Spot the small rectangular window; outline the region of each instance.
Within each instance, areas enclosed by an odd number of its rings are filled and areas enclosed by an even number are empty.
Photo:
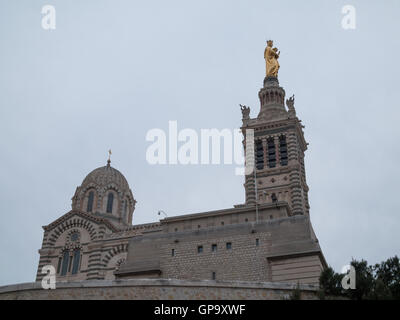
[[[175,250],[173,248],[171,251],[171,256],[174,256],[175,254]]]
[[[202,253],[203,251],[203,246],[199,246],[198,245],[197,250],[198,253]]]
[[[217,244],[212,244],[211,248],[212,252],[216,252],[217,250]]]
[[[216,272],[212,272],[212,280],[216,280]]]
[[[232,243],[231,242],[227,242],[226,245],[226,249],[229,250],[232,248]]]
[[[256,239],[256,246],[259,246],[259,239]]]

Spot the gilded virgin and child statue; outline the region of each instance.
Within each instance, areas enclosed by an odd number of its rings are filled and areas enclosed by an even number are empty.
[[[266,76],[269,77],[277,77],[280,66],[278,61],[280,53],[277,48],[273,48],[273,43],[272,39],[267,41],[267,46],[265,49],[264,53],[264,57],[266,64]]]

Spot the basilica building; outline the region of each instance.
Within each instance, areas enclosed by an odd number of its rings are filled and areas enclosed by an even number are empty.
[[[260,104],[258,115],[254,118],[250,118],[250,107],[242,106],[242,128],[245,150],[254,153],[255,171],[245,176],[244,190],[246,198],[245,203],[221,210],[167,217],[153,223],[137,225],[132,224],[136,201],[127,180],[122,173],[112,166],[110,158],[107,164],[90,172],[77,188],[73,196],[71,210],[53,222],[45,226],[36,280],[40,281],[44,276],[41,269],[47,265],[53,265],[56,271],[57,282],[77,282],[90,280],[139,279],[174,279],[192,281],[233,281],[317,284],[321,271],[327,266],[311,222],[304,159],[307,143],[304,137],[303,126],[296,113],[293,97],[285,100],[285,90],[280,85],[277,77],[279,53],[270,41],[265,51],[266,76],[258,93]],[[247,136],[250,129],[253,133],[251,145]]]

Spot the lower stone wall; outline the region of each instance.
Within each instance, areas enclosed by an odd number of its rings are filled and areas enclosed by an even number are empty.
[[[319,284],[319,277],[323,269],[322,263],[320,258],[316,255],[310,255],[301,257],[273,260],[271,260],[270,265],[271,271],[272,281],[285,282],[300,283]]]
[[[296,285],[288,283],[256,282],[242,282],[236,281],[228,282],[210,281],[206,280],[198,281],[190,281],[166,279],[132,279],[128,280],[119,280],[109,281],[105,280],[74,282],[57,283],[54,290],[43,290],[40,282],[30,283],[0,287],[0,300],[12,299],[47,300],[62,300],[66,299],[81,300],[191,300],[201,300],[205,299],[214,300],[271,300],[288,299]],[[306,300],[313,299],[317,299],[316,294],[318,287],[312,285],[300,284],[301,298]]]

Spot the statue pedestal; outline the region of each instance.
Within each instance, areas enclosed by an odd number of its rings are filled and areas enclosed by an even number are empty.
[[[287,118],[287,112],[284,103],[285,96],[285,92],[283,88],[279,86],[279,82],[277,77],[267,76],[264,80],[264,87],[260,90],[259,95],[260,102],[261,106],[259,115],[258,116],[259,119],[270,120],[275,120],[281,118]]]
[[[268,76],[264,78],[264,83],[263,81],[264,87],[264,88],[269,87],[279,87],[279,82],[277,77],[269,76]]]

